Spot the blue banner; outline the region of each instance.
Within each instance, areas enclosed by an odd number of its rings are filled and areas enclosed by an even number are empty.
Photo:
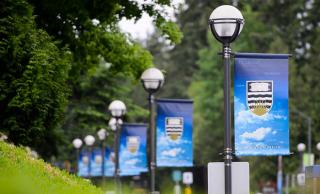
[[[102,155],[102,150],[98,148],[95,148],[92,152],[91,156],[91,160],[90,175],[93,176],[102,176],[102,166],[103,162]]]
[[[91,176],[103,176],[102,171],[103,167],[102,166],[103,162],[102,157],[102,153],[100,148],[96,148],[92,151],[91,155],[88,150],[84,150],[80,152],[80,154],[78,164],[78,176],[86,177]],[[105,164],[104,176],[105,176],[109,177],[114,176],[114,171],[115,163],[114,165],[115,157],[114,152],[108,148],[105,149],[105,153],[104,166]],[[90,163],[89,161],[90,158]]]
[[[236,155],[240,156],[257,155],[287,155],[290,153],[289,148],[289,121],[288,98],[288,55],[284,54],[260,54],[240,53],[235,55],[234,105],[235,148]]]
[[[157,102],[157,145],[156,158],[157,166],[162,167],[188,167],[193,166],[193,155],[192,138],[193,116],[193,101],[189,100],[158,99]]]
[[[88,151],[86,150],[82,150],[80,153],[79,157],[78,166],[78,176],[86,177],[89,176],[89,163],[90,155]]]
[[[120,139],[120,147],[119,160],[120,172],[121,176],[129,176],[138,175],[142,172],[148,172],[147,161],[147,151],[146,147],[147,141],[146,143],[147,137],[146,139],[147,133],[147,126],[144,124],[123,124]]]
[[[104,171],[104,176],[105,176],[109,177],[114,176],[115,166],[115,155],[113,151],[114,150],[112,150],[108,148],[107,147],[105,151],[105,155],[104,166],[105,164]]]

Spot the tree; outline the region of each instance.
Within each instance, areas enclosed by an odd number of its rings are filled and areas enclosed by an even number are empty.
[[[14,1],[9,1],[5,0],[0,3],[1,8],[0,11],[1,17],[0,24],[1,28],[0,33],[1,38],[0,43],[0,56],[1,70],[0,89],[1,93],[0,102],[0,127],[1,131],[8,133],[10,140],[19,144],[32,146],[45,155],[56,153],[55,145],[59,135],[57,129],[62,118],[69,93],[69,89],[66,83],[70,66],[71,56],[69,52],[66,48],[59,49],[56,42],[51,39],[45,31],[37,29],[32,14],[32,7],[22,0]],[[48,148],[53,145],[53,150]],[[43,151],[48,149],[48,153]]]
[[[162,89],[160,93],[166,95],[164,96],[179,98],[184,98],[188,97],[188,87],[191,83],[193,74],[199,69],[198,64],[195,62],[199,59],[198,54],[199,50],[209,45],[205,35],[207,31],[208,27],[208,21],[209,15],[214,7],[223,4],[224,1],[196,0],[186,0],[185,5],[181,7],[179,14],[177,16],[177,22],[181,29],[184,35],[181,44],[177,45],[172,49],[165,52],[169,53],[169,58],[168,62],[165,66],[166,72],[166,87]]]
[[[10,141],[19,144],[28,145],[34,148],[47,158],[51,154],[56,154],[57,148],[61,149],[66,143],[70,144],[70,139],[85,133],[92,133],[100,127],[107,125],[106,108],[110,101],[121,95],[131,108],[133,113],[128,115],[128,120],[140,120],[145,111],[128,99],[126,94],[131,92],[130,86],[134,84],[144,69],[153,65],[150,53],[120,31],[116,24],[123,18],[132,18],[139,19],[144,11],[154,18],[154,22],[164,37],[175,43],[179,42],[182,35],[174,23],[165,19],[165,15],[155,7],[170,5],[170,1],[160,0],[150,3],[122,0],[104,1],[100,0],[88,1],[66,1],[62,0],[54,1],[44,1],[6,0],[1,2],[0,12],[3,17],[1,31],[5,39],[1,40],[1,58],[3,66],[2,77],[0,81],[2,90],[1,107],[5,114],[1,115],[1,131],[5,131],[9,136]]]

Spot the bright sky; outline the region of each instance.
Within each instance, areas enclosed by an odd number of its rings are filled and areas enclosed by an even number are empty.
[[[152,19],[148,14],[144,13],[143,14],[141,18],[141,19],[136,22],[133,20],[122,19],[119,24],[120,28],[123,32],[131,34],[131,36],[135,39],[145,40],[148,36],[154,32],[154,27],[152,21]],[[172,0],[172,5],[174,6],[168,7],[170,6],[160,7],[156,9],[163,10],[167,13],[166,14],[167,18],[174,21],[175,19],[174,15],[177,11],[176,9],[180,4],[184,4],[185,0]],[[136,1],[141,5],[144,4],[149,4],[153,2],[150,0],[133,0]]]

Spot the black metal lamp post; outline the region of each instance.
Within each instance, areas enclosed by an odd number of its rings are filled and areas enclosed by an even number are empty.
[[[319,154],[320,151],[320,143],[319,141],[316,145],[316,148]],[[320,159],[320,154],[319,156],[319,161]]]
[[[76,169],[75,173],[78,173],[79,157],[80,153],[80,149],[83,143],[81,139],[77,138],[75,139],[74,139],[72,143],[73,145],[76,150],[76,156],[77,154],[76,159],[77,159],[76,164]]]
[[[302,118],[306,119],[308,126],[308,132],[307,137],[308,141],[307,143],[308,157],[309,163],[311,160],[311,152],[312,136],[312,118],[306,114],[302,112],[297,110],[293,110],[293,112],[299,114]]]
[[[161,71],[156,68],[150,68],[146,70],[145,70],[142,75],[141,77],[141,81],[145,90],[148,92],[149,96],[148,101],[149,99],[149,106],[150,116],[149,120],[150,138],[150,166],[149,164],[150,172],[150,189],[151,193],[158,193],[155,191],[155,187],[156,159],[156,145],[155,140],[156,136],[155,127],[155,122],[154,118],[155,114],[154,107],[154,93],[158,91],[162,86],[164,82],[164,76]]]
[[[84,140],[85,143],[88,148],[89,152],[88,165],[88,176],[90,179],[91,175],[91,165],[92,149],[93,145],[95,141],[95,138],[91,135],[87,135]]]
[[[224,126],[225,130],[224,135],[224,150],[225,176],[225,194],[232,194],[231,169],[232,160],[233,154],[231,136],[231,112],[230,93],[231,81],[230,60],[231,50],[230,45],[239,35],[242,29],[244,24],[244,20],[242,15],[240,11],[236,8],[232,6],[228,5],[223,5],[216,8],[210,15],[209,24],[213,35],[217,40],[223,44],[222,56],[224,65]]]
[[[303,173],[304,172],[304,168],[302,167],[304,167],[303,162],[303,153],[306,149],[306,145],[304,143],[300,143],[297,145],[297,149],[299,153],[300,165],[299,173]]]
[[[101,142],[101,149],[102,165],[102,182],[104,185],[105,179],[105,142],[104,142],[107,136],[108,136],[108,133],[105,128],[104,130],[103,128],[101,129],[97,132],[98,137]]]
[[[114,148],[115,158],[115,170],[114,175],[115,177],[117,194],[120,194],[120,178],[119,159],[119,140],[121,132],[121,126],[122,122],[121,118],[125,115],[126,111],[126,107],[124,103],[123,102],[119,100],[114,100],[109,106],[109,110],[112,116],[115,120],[115,144]]]

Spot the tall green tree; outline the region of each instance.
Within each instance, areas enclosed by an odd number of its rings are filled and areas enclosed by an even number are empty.
[[[132,40],[120,31],[117,25],[122,18],[133,19],[139,19],[144,12],[150,15],[162,36],[175,43],[179,42],[182,35],[174,23],[165,19],[165,15],[158,7],[170,6],[170,1],[160,0],[150,3],[125,0],[104,1],[100,0],[88,1],[63,1],[6,0],[1,2],[1,38],[1,54],[2,68],[0,81],[2,90],[0,102],[3,113],[1,117],[1,130],[9,134],[9,140],[19,144],[28,145],[34,148],[46,157],[52,154],[56,154],[58,148],[70,143],[71,139],[86,133],[93,133],[99,128],[107,125],[107,106],[113,99],[121,97],[132,111],[128,116],[128,121],[141,120],[145,113],[141,108],[137,106],[127,97],[131,91],[130,86],[135,83],[144,69],[153,65],[151,54],[138,43]]]
[[[59,131],[55,130],[60,127],[60,122],[63,117],[65,107],[70,90],[66,83],[68,78],[68,72],[71,67],[70,63],[71,59],[70,52],[64,48],[59,49],[56,42],[44,31],[36,28],[31,6],[23,0],[11,1],[0,1],[0,13],[1,17],[0,24],[0,62],[1,66],[0,81],[0,130],[8,134],[11,141],[25,145],[30,145],[45,154],[49,154],[56,153],[55,145],[58,143]],[[48,149],[48,153],[43,151]]]
[[[160,90],[160,95],[173,98],[188,98],[188,88],[191,83],[193,74],[199,69],[198,65],[196,62],[199,58],[198,54],[199,50],[207,46],[208,46],[207,37],[205,36],[208,26],[208,19],[212,10],[219,5],[229,2],[221,0],[217,1],[203,0],[186,0],[184,5],[181,6],[177,15],[176,14],[177,23],[184,35],[180,44],[177,45],[168,49],[158,49],[154,47],[151,40],[149,41],[150,45],[148,47],[153,55],[156,56],[155,61],[159,66],[164,68],[166,72],[166,83],[164,88]]]
[[[320,7],[320,3],[316,1],[297,1],[293,2],[285,1],[269,1],[261,10],[264,16],[264,22],[277,26],[277,33],[288,47],[289,53],[293,54],[290,67],[290,106],[291,114],[290,125],[291,133],[290,140],[291,150],[294,151],[294,155],[285,159],[285,170],[288,172],[293,172],[297,170],[298,166],[298,159],[297,144],[301,142],[307,144],[307,123],[306,119],[300,116],[297,112],[302,112],[312,118],[312,134],[313,140],[311,145],[313,153],[317,153],[315,145],[320,139],[319,135],[316,131],[319,126],[319,121],[317,112],[319,112],[319,104],[320,102],[317,97],[319,94],[319,89],[317,85],[319,78],[318,53],[320,49],[319,42],[319,25],[320,19],[316,16]],[[291,162],[294,157],[296,162]],[[277,17],[272,16],[277,15]]]

